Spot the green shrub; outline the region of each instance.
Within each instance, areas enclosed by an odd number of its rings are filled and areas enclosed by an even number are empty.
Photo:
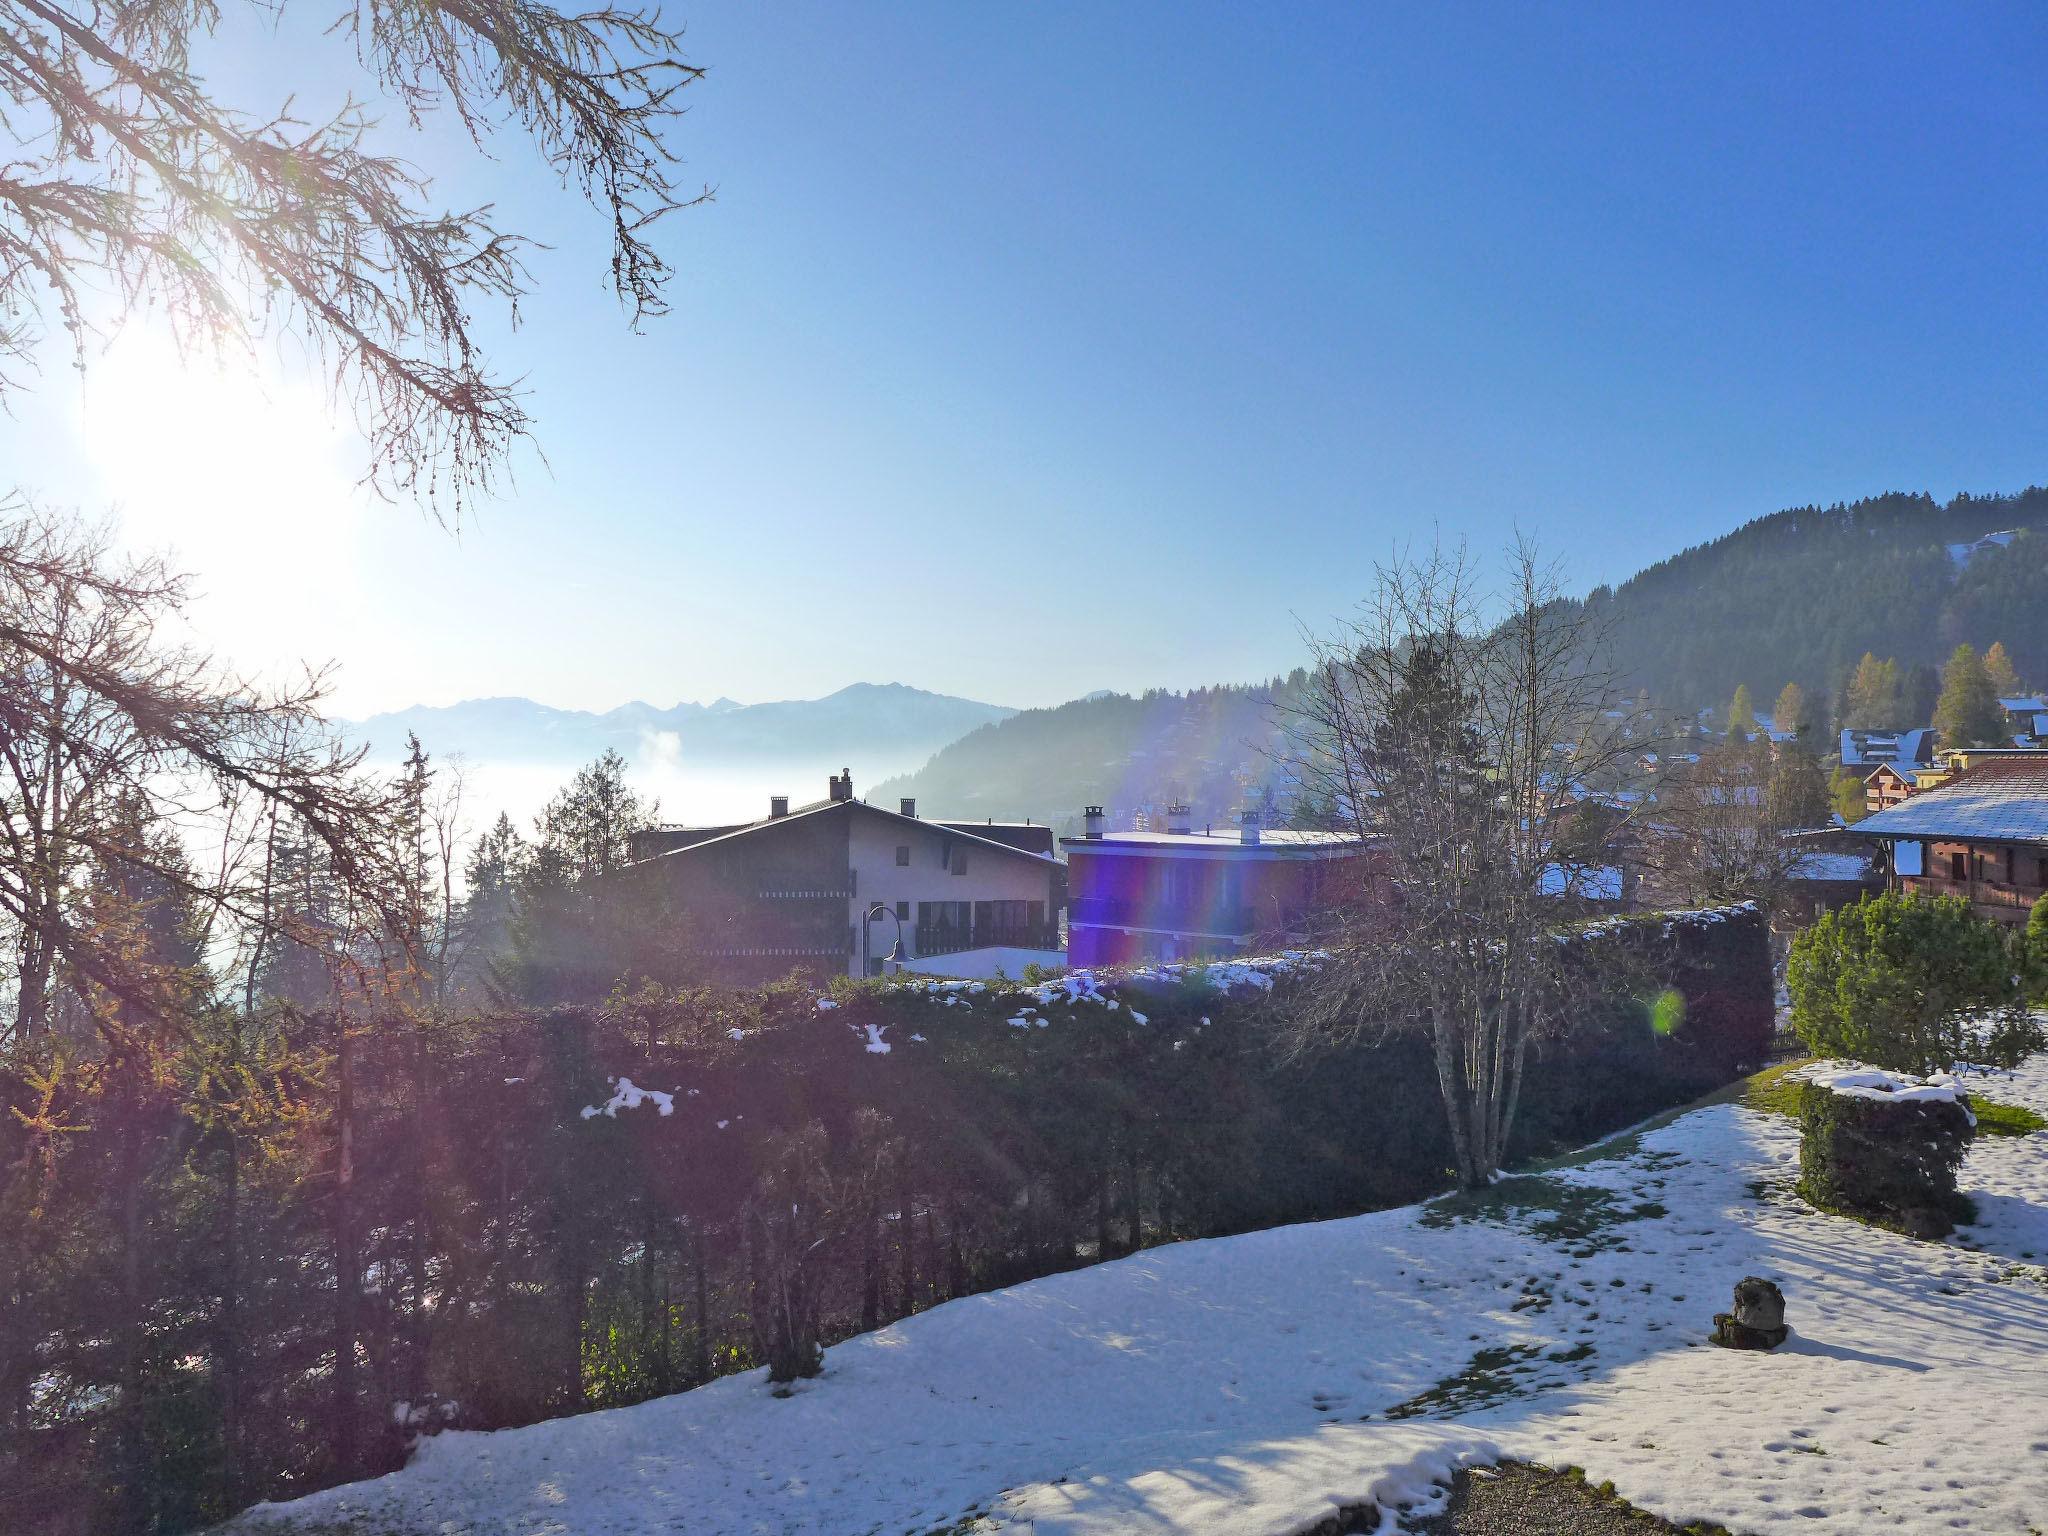
[[[1971,1210],[1957,1189],[1957,1172],[1972,1140],[1973,1126],[1966,1101],[1887,1100],[1839,1093],[1822,1083],[1806,1083],[1801,1090],[1801,1193],[1815,1206],[1914,1230],[1917,1235],[1938,1235]]]
[[[1786,967],[1793,1025],[1810,1052],[1867,1062],[1891,1070],[1921,1073],[1945,1069],[1969,1057],[1976,1040],[1975,1017],[2009,1006],[2015,992],[2013,959],[2005,929],[1975,915],[1961,898],[1887,894],[1826,914],[1794,939]]]

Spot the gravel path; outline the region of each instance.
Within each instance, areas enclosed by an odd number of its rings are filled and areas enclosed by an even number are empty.
[[[1674,1536],[1681,1528],[1641,1511],[1615,1497],[1602,1494],[1579,1478],[1524,1463],[1507,1463],[1460,1474],[1453,1484],[1447,1511],[1414,1527],[1418,1536]]]

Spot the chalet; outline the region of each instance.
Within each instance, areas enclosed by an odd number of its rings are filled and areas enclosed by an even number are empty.
[[[944,955],[953,974],[992,973],[996,951],[1012,974],[1031,962],[1060,965],[1059,913],[1064,887],[1051,829],[1025,822],[926,820],[908,798],[892,811],[854,798],[850,773],[830,777],[827,799],[792,809],[786,796],[771,797],[768,816],[751,822],[709,827],[656,826],[635,838],[626,877],[649,882],[655,896],[678,914],[680,941],[724,980],[767,980],[798,970],[813,974],[879,975],[887,962],[918,964]]]
[[[1869,840],[1859,836],[1860,824],[1854,827],[1836,827],[1780,833],[1779,845],[1798,856],[1785,867],[1786,878],[1781,897],[1793,927],[1802,927],[1813,921],[1821,912],[1836,910],[1884,889],[1884,876]]]
[[[1888,808],[1941,781],[1946,776],[1937,769],[1906,763],[1883,762],[1868,773],[1864,780],[1866,812],[1872,814]]]
[[[1839,755],[1842,766],[1866,773],[1880,764],[1923,766],[1934,763],[1935,733],[1930,727],[1901,732],[1844,729],[1840,735]]]
[[[1913,893],[1962,895],[1979,914],[2012,923],[2022,923],[2048,886],[2048,752],[2028,754],[1996,753],[1984,757],[1934,789],[1928,789],[1855,824],[1855,833],[1877,841],[1885,851],[1889,886]]]
[[[1236,828],[1195,830],[1186,805],[1169,807],[1162,830],[1107,832],[1101,806],[1087,807],[1083,837],[1060,839],[1069,870],[1068,959],[1075,966],[1225,957],[1301,936],[1319,906],[1370,878],[1372,850],[1353,836],[1339,832],[1263,829],[1259,812],[1247,811]]]
[[[2048,742],[2048,698],[2036,694],[2013,697],[2001,697],[1998,702],[2005,717],[2006,728],[2016,746],[2032,748]]]

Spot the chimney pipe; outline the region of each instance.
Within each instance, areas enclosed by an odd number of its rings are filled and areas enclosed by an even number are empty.
[[[771,796],[770,807],[770,819],[776,819],[787,817],[789,810],[789,797],[785,795]]]
[[[853,798],[850,768],[843,768],[840,775],[828,777],[828,797],[831,802],[849,801]]]
[[[1191,808],[1185,803],[1174,803],[1167,808],[1167,833],[1175,835],[1187,835],[1191,833]]]
[[[1084,833],[1087,840],[1099,841],[1103,838],[1105,821],[1103,809],[1100,805],[1088,805],[1084,812]]]
[[[1261,815],[1256,809],[1247,809],[1241,813],[1240,834],[1241,843],[1247,845],[1258,845],[1261,841]]]
[[[916,800],[912,797],[903,797],[900,801],[900,813],[904,818],[916,818]]]

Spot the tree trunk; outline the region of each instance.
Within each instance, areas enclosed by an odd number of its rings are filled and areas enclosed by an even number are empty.
[[[1132,1135],[1127,1150],[1127,1174],[1128,1178],[1126,1220],[1128,1239],[1127,1252],[1135,1253],[1143,1247],[1142,1224],[1142,1194],[1141,1169],[1137,1139]]]
[[[127,1107],[131,1123],[123,1134],[121,1228],[121,1304],[116,1330],[120,1388],[118,1517],[123,1530],[142,1531],[151,1525],[149,1491],[155,1480],[147,1463],[143,1393],[144,1319],[148,1310],[143,1294],[142,1277],[143,1220],[142,1105],[131,1101]]]
[[[880,1222],[877,1202],[871,1195],[867,1203],[863,1227],[861,1256],[862,1270],[862,1294],[861,1325],[862,1331],[872,1331],[879,1326],[881,1299],[880,1257],[878,1230]]]
[[[239,1195],[239,1135],[229,1131],[223,1193],[224,1219],[220,1313],[220,1343],[222,1390],[223,1478],[228,1508],[239,1509],[243,1501],[242,1428],[243,1356],[240,1305],[240,1271],[241,1225]]]
[[[1110,1219],[1110,1178],[1109,1165],[1106,1160],[1098,1179],[1096,1195],[1096,1258],[1098,1262],[1109,1258],[1112,1253],[1112,1241]]]
[[[699,1220],[691,1219],[691,1261],[693,1274],[695,1331],[693,1364],[695,1381],[700,1385],[710,1379],[710,1319],[708,1305],[708,1288],[703,1233]]]
[[[361,1277],[360,1256],[353,1209],[353,1087],[351,1042],[345,1016],[337,1014],[337,1157],[332,1216],[334,1259],[337,1285],[334,1341],[334,1422],[331,1429],[336,1467],[344,1477],[353,1475],[359,1468],[357,1359]]]
[[[914,1217],[907,1171],[899,1158],[897,1170],[898,1233],[900,1249],[900,1291],[901,1305],[898,1315],[908,1317],[915,1311],[914,1282]]]

